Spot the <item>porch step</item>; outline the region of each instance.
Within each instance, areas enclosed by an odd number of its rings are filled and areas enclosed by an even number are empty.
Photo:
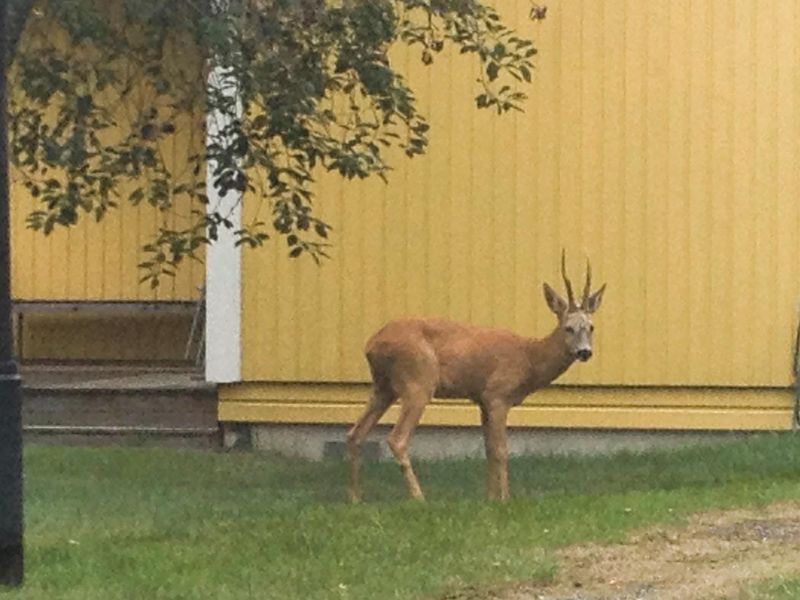
[[[84,369],[80,371],[57,371],[43,368],[38,372],[23,372],[23,397],[22,410],[23,432],[26,440],[42,443],[93,445],[143,445],[213,449],[221,447],[221,435],[217,417],[217,398],[214,386],[193,379],[191,372],[184,370],[110,370]]]

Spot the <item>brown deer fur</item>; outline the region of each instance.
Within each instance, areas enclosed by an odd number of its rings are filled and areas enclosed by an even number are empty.
[[[508,495],[507,459],[508,455],[506,425],[508,409],[521,403],[527,395],[547,385],[568,369],[575,359],[587,360],[591,355],[592,314],[599,306],[606,285],[590,295],[590,271],[587,266],[587,279],[581,304],[575,304],[570,282],[567,278],[562,253],[562,270],[569,300],[565,301],[545,283],[544,292],[548,304],[558,318],[558,325],[548,336],[541,339],[528,338],[503,329],[476,326],[435,318],[407,318],[389,322],[366,343],[366,355],[373,381],[373,389],[365,411],[348,433],[348,452],[351,465],[350,498],[358,502],[362,496],[360,477],[360,448],[367,435],[394,401],[400,399],[400,414],[388,437],[388,445],[400,465],[412,498],[424,499],[408,454],[410,438],[431,398],[470,398],[480,407],[488,466],[487,488],[490,499],[506,499]]]

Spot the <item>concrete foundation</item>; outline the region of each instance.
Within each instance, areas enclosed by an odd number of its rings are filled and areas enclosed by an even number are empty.
[[[724,442],[752,435],[747,432],[707,431],[580,430],[564,429],[513,428],[509,432],[509,450],[512,455],[525,455],[578,454],[587,455],[610,454],[624,450],[635,451],[656,448],[675,447],[692,444]],[[345,454],[345,438],[348,425],[238,424],[223,424],[225,445],[229,448],[250,448],[308,460],[320,460],[326,458],[341,459]],[[419,427],[415,433],[411,446],[411,456],[420,459],[433,459],[479,457],[484,456],[482,431],[477,427],[428,427]],[[385,443],[389,427],[377,427],[363,447],[365,458],[387,459],[392,457]]]

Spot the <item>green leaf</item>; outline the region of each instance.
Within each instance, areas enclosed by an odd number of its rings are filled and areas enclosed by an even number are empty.
[[[128,199],[132,204],[136,205],[140,203],[145,197],[145,193],[143,188],[138,188],[129,195]]]

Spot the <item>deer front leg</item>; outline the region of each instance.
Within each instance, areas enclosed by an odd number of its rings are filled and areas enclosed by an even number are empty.
[[[508,470],[507,416],[510,406],[502,401],[481,402],[481,412],[484,438],[487,461],[487,495],[490,500],[507,500],[509,496]]]

